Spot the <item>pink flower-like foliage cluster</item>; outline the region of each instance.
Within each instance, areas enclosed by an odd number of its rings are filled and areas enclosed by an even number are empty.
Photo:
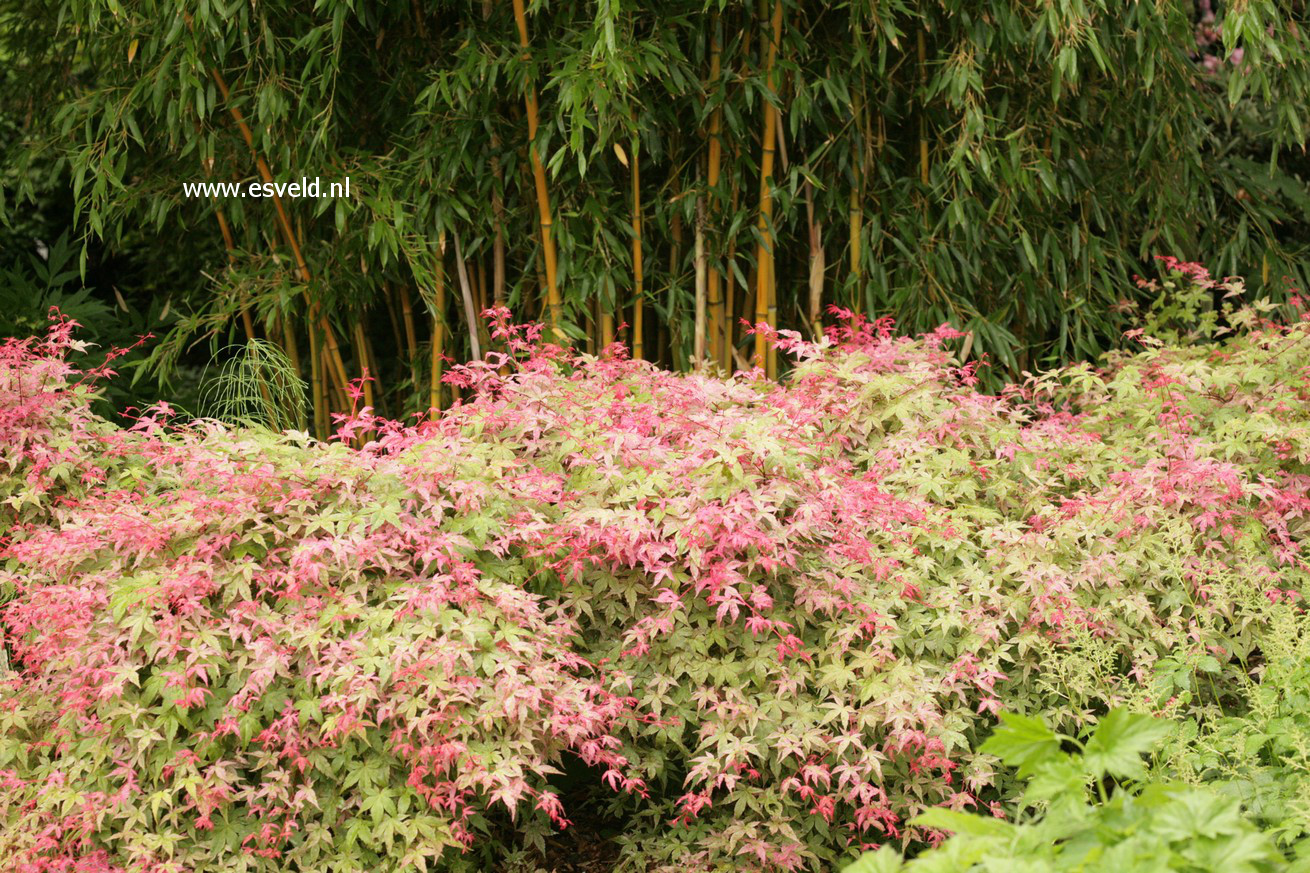
[[[93,382],[66,362],[72,326],[57,320],[45,341],[10,341],[0,348],[0,512],[13,531],[0,543],[3,627],[15,667],[0,699],[0,851],[23,871],[191,870],[235,852],[270,870],[447,862],[473,844],[567,825],[558,770],[577,759],[627,826],[625,856],[648,869],[823,869],[850,851],[883,842],[940,839],[905,822],[926,806],[997,809],[1009,786],[977,748],[999,709],[1040,712],[1071,729],[1112,704],[1197,712],[1245,674],[1274,613],[1301,609],[1310,508],[1310,323],[1260,324],[1217,345],[1160,346],[1035,377],[996,396],[977,393],[975,370],[953,360],[960,333],[948,327],[916,339],[835,309],[836,325],[820,343],[761,327],[797,364],[785,381],[662,372],[614,347],[593,358],[543,342],[539,331],[490,312],[498,352],[449,374],[469,399],[433,422],[384,422],[367,409],[342,417],[334,444],[201,422],[178,426],[157,408],[123,431],[93,417],[85,404]],[[1194,694],[1179,694],[1179,669],[1206,664]]]

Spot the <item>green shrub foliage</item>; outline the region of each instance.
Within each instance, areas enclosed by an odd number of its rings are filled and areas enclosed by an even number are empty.
[[[906,864],[894,850],[885,849],[866,855],[843,869],[843,873],[960,873],[964,871],[1021,870],[1037,873],[1098,869],[1260,873],[1287,868],[1270,838],[1242,816],[1237,801],[1196,787],[1129,781],[1145,773],[1140,757],[1170,727],[1147,716],[1114,709],[1098,724],[1084,745],[1074,738],[1058,736],[1038,719],[1001,715],[1005,724],[982,746],[1030,777],[1022,801],[1025,807],[1041,805],[1045,811],[1012,823],[974,814],[935,809],[916,817],[915,822],[958,834],[952,839]],[[1086,803],[1089,783],[1098,786],[1100,804]],[[1080,755],[1060,752],[1061,740],[1080,746]],[[1106,781],[1116,790],[1107,797]]]
[[[91,380],[66,362],[71,326],[58,322],[44,343],[9,341],[0,357],[0,510],[13,529],[3,545],[4,627],[13,665],[0,698],[0,853],[30,870],[334,870],[468,864],[484,870],[513,847],[533,851],[572,815],[563,786],[582,779],[619,826],[620,870],[824,870],[873,845],[933,843],[942,831],[914,820],[929,809],[1002,811],[1019,788],[983,741],[1000,711],[1041,715],[1058,730],[1076,734],[1114,707],[1165,712],[1211,731],[1258,704],[1250,689],[1269,663],[1270,635],[1300,624],[1310,492],[1310,319],[1275,325],[1268,307],[1208,313],[1161,306],[1147,331],[1130,332],[1138,351],[1045,374],[990,396],[952,355],[961,335],[947,326],[915,339],[843,312],[821,343],[782,333],[768,338],[797,362],[787,382],[668,373],[612,350],[600,359],[559,348],[497,312],[491,334],[507,351],[449,373],[468,401],[413,427],[360,414],[341,418],[336,443],[204,422],[172,427],[162,407],[121,431],[87,412]],[[1167,261],[1175,291],[1225,292],[1198,266]]]
[[[1212,707],[1203,714],[1195,714],[1179,726],[1176,736],[1160,750],[1155,775],[1195,783],[1213,783],[1238,800],[1283,846],[1298,845],[1310,850],[1303,838],[1310,835],[1310,626],[1291,611],[1282,613],[1261,640],[1262,660],[1258,674],[1242,680],[1238,704],[1227,709]],[[1186,682],[1175,701],[1190,704],[1191,689]],[[1167,672],[1157,680],[1167,689],[1174,682]]]

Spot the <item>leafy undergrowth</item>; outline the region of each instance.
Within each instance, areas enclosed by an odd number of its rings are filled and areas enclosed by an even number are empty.
[[[1105,715],[1083,745],[1077,738],[1057,735],[1038,719],[1001,715],[1004,723],[982,747],[1016,768],[1029,783],[1020,801],[1020,821],[1010,822],[982,815],[933,808],[914,821],[954,832],[957,836],[907,863],[892,849],[884,847],[845,867],[841,873],[962,873],[966,871],[1025,870],[1034,873],[1061,873],[1093,869],[1178,871],[1182,873],[1271,873],[1276,870],[1300,873],[1310,869],[1310,858],[1289,866],[1271,838],[1243,816],[1238,800],[1195,786],[1146,782],[1141,758],[1169,728],[1168,724],[1118,708]],[[1062,742],[1079,747],[1077,755],[1061,752]],[[1095,787],[1097,802],[1088,804],[1089,787]]]
[[[436,421],[407,426],[361,414],[342,421],[336,443],[211,423],[173,424],[162,407],[124,431],[88,413],[94,379],[68,364],[72,326],[57,322],[45,342],[7,342],[0,354],[0,514],[13,530],[2,543],[3,622],[13,667],[0,694],[0,854],[23,871],[522,869],[559,852],[571,805],[605,834],[607,863],[624,870],[823,870],[887,842],[914,851],[943,841],[944,829],[910,821],[930,808],[1010,815],[1021,785],[982,744],[1003,708],[1077,734],[1114,706],[1170,715],[1206,738],[1210,764],[1187,758],[1197,747],[1181,734],[1169,756],[1202,781],[1234,761],[1232,720],[1256,709],[1271,636],[1301,625],[1310,485],[1310,321],[1279,327],[1244,309],[1186,331],[1156,318],[1134,353],[1045,374],[993,397],[976,392],[973,368],[953,362],[949,327],[915,340],[847,315],[822,344],[772,338],[799,362],[787,382],[664,373],[613,350],[596,359],[560,349],[494,315],[501,353],[450,374],[472,399]],[[1213,282],[1191,265],[1179,265],[1191,291],[1209,294]],[[1276,770],[1275,740],[1265,739],[1265,764]]]

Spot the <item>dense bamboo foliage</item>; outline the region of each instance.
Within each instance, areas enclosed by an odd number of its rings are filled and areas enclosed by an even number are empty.
[[[1251,273],[1254,296],[1278,296],[1303,276],[1310,199],[1302,181],[1310,59],[1302,1],[1113,3],[1109,0],[884,2],[438,2],[95,0],[0,0],[5,138],[2,207],[12,223],[53,179],[68,179],[78,231],[89,245],[150,245],[190,260],[192,284],[168,289],[172,306],[152,363],[165,371],[194,340],[266,339],[279,345],[311,385],[317,428],[352,402],[350,382],[369,372],[368,397],[390,415],[451,403],[441,359],[465,360],[488,345],[477,312],[497,302],[553,326],[556,338],[596,352],[614,339],[668,367],[779,365],[744,323],[761,320],[813,337],[829,305],[894,317],[912,329],[950,322],[967,333],[968,356],[990,358],[995,374],[1099,353],[1117,337],[1123,290],[1157,251],[1203,260],[1217,273]],[[208,200],[183,196],[184,181],[297,179],[351,180],[351,198]]]

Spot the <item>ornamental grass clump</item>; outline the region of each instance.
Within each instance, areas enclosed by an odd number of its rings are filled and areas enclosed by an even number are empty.
[[[953,359],[958,332],[946,327],[914,339],[841,311],[822,343],[766,330],[766,339],[798,362],[786,382],[665,373],[612,347],[598,358],[566,350],[492,312],[495,353],[446,375],[469,398],[436,421],[409,426],[362,413],[340,420],[337,443],[203,422],[175,426],[157,409],[129,431],[111,428],[85,411],[86,384],[62,359],[70,340],[60,324],[44,346],[10,342],[0,360],[3,513],[14,525],[3,554],[4,625],[14,664],[0,702],[0,853],[33,870],[356,869],[410,864],[488,870],[513,851],[532,858],[581,803],[622,870],[823,870],[882,843],[904,848],[941,842],[944,832],[911,821],[933,807],[1005,815],[1021,786],[982,745],[1001,711],[1039,715],[1059,731],[1078,732],[1117,706],[1205,723],[1239,715],[1262,671],[1265,635],[1301,622],[1310,480],[1310,320],[1278,326],[1253,309],[1193,320],[1175,307],[1149,314],[1130,351],[1034,377],[995,396],[978,392],[976,370]],[[1188,265],[1170,295],[1224,290]]]

